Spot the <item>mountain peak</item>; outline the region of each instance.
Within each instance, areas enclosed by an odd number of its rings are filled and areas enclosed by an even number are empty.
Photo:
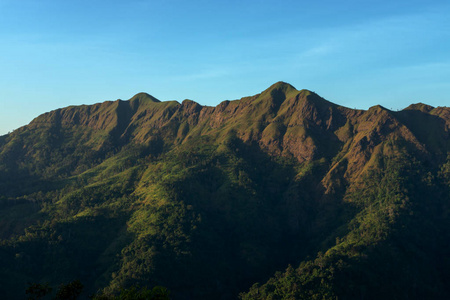
[[[123,282],[135,293],[135,285],[150,282],[163,285],[180,299],[232,299],[242,295],[241,299],[284,298],[295,295],[299,298],[355,298],[359,295],[369,298],[427,298],[444,299],[449,292],[450,253],[448,229],[450,200],[449,195],[450,108],[438,107],[429,113],[420,112],[422,104],[411,106],[409,110],[394,113],[379,105],[366,111],[348,109],[329,102],[312,91],[298,90],[284,82],[277,82],[261,94],[222,103],[215,107],[203,106],[191,100],[161,102],[147,93],[138,93],[128,101],[119,100],[58,109],[40,116],[28,125],[0,139],[0,292],[4,299],[22,299],[27,281],[39,282],[44,278],[56,287],[69,278],[83,277],[87,292],[121,293]],[[295,263],[299,268],[278,272],[289,263]]]
[[[290,84],[282,81],[279,81],[272,85],[267,89],[265,91],[281,90],[285,92],[288,92],[293,90],[296,91],[296,88],[294,87]]]
[[[431,106],[423,103],[414,103],[416,104],[412,104],[405,108],[404,110],[416,110],[428,113],[434,109],[435,108]]]
[[[135,100],[146,101],[157,102],[161,102],[161,101],[149,94],[144,92],[139,92],[141,93],[138,93],[128,100],[131,101]]]

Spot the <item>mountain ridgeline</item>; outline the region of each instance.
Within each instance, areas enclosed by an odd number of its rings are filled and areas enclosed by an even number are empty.
[[[366,110],[355,110],[336,105],[307,90],[298,90],[286,83],[278,82],[258,95],[221,103],[215,107],[203,106],[191,100],[162,102],[143,92],[126,101],[119,100],[90,105],[65,107],[39,116],[28,125],[0,138],[0,293],[8,299],[24,299],[27,283],[50,283],[55,286],[78,279],[85,285],[84,297],[100,292],[107,296],[131,286],[165,286],[173,299],[441,299],[450,296],[450,108],[415,104],[400,111],[391,111],[379,105]]]

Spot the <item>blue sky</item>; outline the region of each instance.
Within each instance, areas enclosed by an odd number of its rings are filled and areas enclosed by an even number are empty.
[[[128,99],[138,92],[147,92],[161,100],[175,100],[192,99],[204,105],[216,105],[223,100],[234,99],[258,93],[279,80],[291,83],[298,89],[310,89],[332,102],[349,107],[366,109],[377,104],[394,109],[402,109],[411,103],[422,102],[435,106],[450,106],[450,3],[446,1],[259,1],[173,1],[169,0],[149,1],[91,1],[0,0],[0,135],[29,123],[38,114],[69,105],[90,104],[107,100]]]

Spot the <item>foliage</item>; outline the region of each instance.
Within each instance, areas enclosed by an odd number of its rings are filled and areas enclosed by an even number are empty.
[[[39,284],[41,283],[31,283],[25,291],[28,296],[28,299],[33,299],[37,300],[42,298],[51,293],[52,289],[49,285],[49,283]]]
[[[81,294],[83,290],[83,285],[80,280],[75,280],[65,284],[61,284],[56,291],[55,296],[51,299],[60,300],[74,300],[78,298]],[[48,282],[46,283],[29,283],[27,288],[25,292],[28,296],[28,299],[39,299],[46,298],[48,299],[51,294],[53,289]]]
[[[360,209],[349,225],[349,232],[341,237],[336,237],[336,245],[330,248],[324,253],[320,252],[315,259],[303,262],[296,270],[290,267],[283,273],[279,273],[263,285],[254,285],[249,292],[240,294],[242,299],[329,299],[342,298],[346,299],[361,298],[370,299],[403,298],[444,298],[448,293],[449,275],[442,271],[449,267],[447,257],[450,252],[448,245],[448,220],[442,218],[432,223],[431,219],[440,215],[432,209],[438,209],[442,204],[440,189],[444,187],[434,180],[429,181],[429,175],[423,173],[423,166],[410,157],[391,159],[382,158],[383,169],[371,170],[361,179],[359,184],[348,190],[345,200]],[[429,257],[425,253],[433,253],[434,257]]]
[[[129,101],[108,102],[97,105],[60,109],[39,117],[29,125],[0,139],[0,292],[5,299],[22,299],[24,289],[32,298],[50,297],[50,286],[41,283],[27,286],[26,282],[53,282],[61,299],[97,293],[97,299],[168,299],[167,287],[174,299],[232,299],[239,295],[243,299],[366,299],[443,298],[449,294],[450,246],[450,159],[444,111],[392,113],[378,106],[366,112],[350,110],[330,103],[313,93],[297,90],[284,83],[277,83],[262,94],[236,101],[227,101],[215,108],[203,107],[193,102],[158,102],[148,95],[138,95]],[[425,125],[414,124],[414,115],[418,115]],[[434,130],[434,135],[426,136],[427,124]]]
[[[169,294],[170,294],[166,287],[156,286],[151,289],[145,288],[147,287],[140,288],[137,286],[133,286],[127,289],[121,289],[119,295],[115,296],[110,296],[103,294],[95,295],[91,298],[94,300],[170,300]]]
[[[81,280],[76,280],[65,284],[61,284],[57,292],[56,293],[55,299],[60,300],[74,300],[78,298],[81,293],[83,289],[83,284],[79,281]]]

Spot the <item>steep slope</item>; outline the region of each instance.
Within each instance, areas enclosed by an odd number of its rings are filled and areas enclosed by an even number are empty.
[[[438,297],[447,293],[449,264],[436,262],[448,258],[448,229],[449,196],[450,108],[416,104],[396,113],[377,105],[366,111],[349,109],[332,103],[307,90],[298,90],[286,83],[278,82],[260,94],[232,101],[225,101],[214,107],[203,106],[190,100],[162,102],[143,92],[126,101],[118,100],[93,105],[62,108],[39,116],[28,125],[0,138],[0,264],[0,291],[10,299],[23,298],[26,282],[50,282],[55,285],[78,278],[86,284],[86,294],[102,290],[109,295],[133,284],[167,286],[175,299],[191,299],[234,298],[257,282],[269,281],[261,286],[255,286],[242,298],[310,297],[329,298],[386,297],[387,293],[400,297],[429,294]],[[396,277],[404,276],[406,271],[415,278],[399,279],[401,290],[391,287]],[[382,281],[373,280],[386,269],[393,275]],[[301,266],[270,278],[275,272],[286,268],[289,264]],[[377,284],[387,287],[377,293]],[[428,235],[429,239],[421,240],[418,235]],[[344,288],[347,281],[353,287]]]

